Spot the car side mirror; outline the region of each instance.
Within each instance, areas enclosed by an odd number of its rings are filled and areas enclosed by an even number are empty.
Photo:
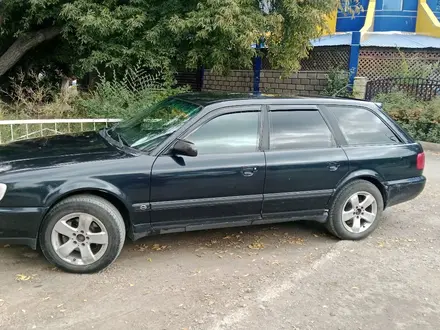
[[[173,154],[178,155],[180,155],[194,157],[198,155],[198,152],[194,144],[188,141],[184,140],[177,140],[172,149]]]

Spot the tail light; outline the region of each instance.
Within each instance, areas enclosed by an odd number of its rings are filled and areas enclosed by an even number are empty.
[[[419,170],[423,170],[425,166],[425,154],[424,152],[417,154],[417,169]]]

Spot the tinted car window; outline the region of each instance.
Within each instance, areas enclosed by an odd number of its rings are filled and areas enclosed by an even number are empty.
[[[241,153],[246,152],[252,152],[257,150],[258,142],[258,134],[259,112],[241,112],[239,113],[232,113],[219,116],[204,124],[185,138],[187,140],[193,142],[198,150],[199,154]]]
[[[335,115],[339,123],[339,125],[348,143],[353,145],[360,144],[395,144],[400,142],[394,134],[377,115],[367,109],[354,107],[329,107],[330,111]]]
[[[327,125],[318,111],[296,110],[294,111],[276,111],[270,112],[270,150],[277,150],[313,148],[328,148],[335,145],[333,137]]]

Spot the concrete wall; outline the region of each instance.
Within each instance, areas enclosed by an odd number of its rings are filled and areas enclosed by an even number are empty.
[[[274,70],[262,70],[260,78],[260,92],[265,93],[288,95],[319,95],[322,90],[326,87],[328,76],[326,72],[306,71],[295,73],[287,77],[282,78],[282,71]],[[229,76],[225,77],[216,74],[205,72],[203,91],[210,91],[252,92],[253,80],[253,71],[238,70],[232,72]]]

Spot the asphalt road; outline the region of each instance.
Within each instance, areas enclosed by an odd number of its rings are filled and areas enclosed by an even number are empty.
[[[426,174],[428,182],[425,192],[414,201],[387,209],[377,232],[361,242],[338,241],[327,234],[321,226],[311,223],[300,223],[187,233],[146,238],[135,243],[128,242],[116,263],[101,274],[87,275],[75,275],[63,273],[50,265],[37,253],[25,247],[0,247],[0,329],[156,329],[359,329],[440,329],[440,155],[430,153],[427,158]]]

